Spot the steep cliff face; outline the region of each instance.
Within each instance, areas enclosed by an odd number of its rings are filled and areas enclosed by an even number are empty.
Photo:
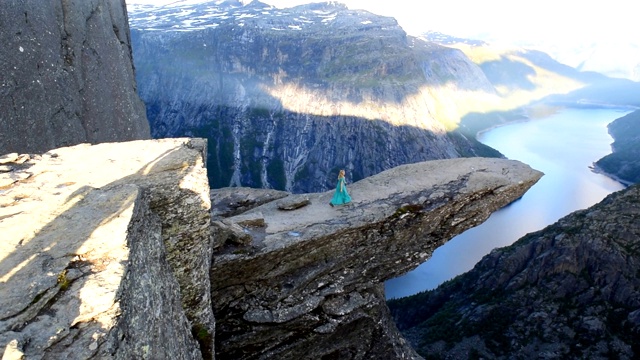
[[[212,203],[217,218],[213,224],[219,248],[215,253],[211,270],[212,298],[216,319],[216,351],[220,359],[404,359],[419,358],[396,329],[385,304],[383,282],[411,270],[427,259],[437,247],[461,232],[484,221],[492,212],[518,198],[541,177],[540,173],[519,162],[500,159],[472,158],[433,161],[396,167],[348,186],[354,200],[349,206],[335,208],[328,206],[333,192],[293,195],[270,202],[238,215],[219,218],[226,213],[220,204]],[[228,196],[232,189],[212,190],[212,196],[228,206],[228,213],[235,213],[239,204]],[[277,198],[278,194],[268,193],[268,197]],[[257,204],[266,196],[256,197]]]
[[[0,157],[0,234],[0,348],[4,359],[87,359],[91,358],[142,359],[199,359],[213,352],[214,321],[210,298],[209,271],[212,251],[210,233],[210,200],[203,155],[206,151],[206,142],[194,139],[167,139],[66,147],[35,156],[11,154]]]
[[[595,165],[600,169],[613,176],[624,183],[640,183],[640,110],[637,110],[621,118],[617,119],[608,125],[609,132],[614,139],[612,146],[612,153],[597,161]]]
[[[134,55],[141,96],[147,105],[153,137],[194,135],[209,138],[209,175],[213,187],[239,185],[305,192],[325,190],[333,186],[338,169],[345,168],[352,180],[358,180],[400,164],[470,155],[499,155],[472,139],[451,131],[467,106],[487,98],[493,99],[494,90],[481,71],[460,52],[408,37],[395,20],[362,11],[350,10],[335,2],[309,5],[280,10],[256,1],[244,6],[236,0],[159,8],[141,6],[130,9]]]
[[[636,185],[611,195],[595,206],[569,215],[543,230],[527,235],[509,247],[497,250],[488,255],[471,271],[445,284],[433,291],[390,302],[390,309],[397,324],[419,353],[440,358],[475,358],[496,359],[523,358],[622,359],[634,359],[640,356],[638,337],[640,333],[640,202],[640,187]]]
[[[0,8],[0,42],[4,45],[0,57],[0,153],[15,152],[41,152],[57,147],[85,142],[94,143],[149,138],[150,134],[144,106],[137,94],[132,61],[128,20],[124,0],[90,0],[78,2],[60,1],[11,1],[4,2]]]

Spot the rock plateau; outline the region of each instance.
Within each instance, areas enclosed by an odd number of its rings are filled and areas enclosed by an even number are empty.
[[[86,144],[56,149],[40,156],[9,154],[0,160],[12,170],[0,174],[0,343],[6,357],[60,359],[117,358],[121,359],[144,358],[198,359],[213,349],[214,322],[210,298],[209,274],[211,253],[209,189],[203,159],[207,143],[201,140],[177,139],[93,145]]]
[[[398,333],[387,312],[382,282],[411,270],[427,259],[437,247],[461,232],[482,222],[493,212],[518,198],[540,178],[540,173],[518,162],[499,159],[470,158],[433,161],[396,167],[350,185],[349,190],[354,200],[350,205],[334,208],[328,206],[333,192],[294,195],[267,203],[240,214],[214,219],[214,230],[217,246],[211,270],[212,298],[217,323],[216,348],[220,359],[403,359],[419,358]],[[283,210],[282,202],[301,204],[294,210]],[[219,214],[224,212],[222,207],[213,203]]]

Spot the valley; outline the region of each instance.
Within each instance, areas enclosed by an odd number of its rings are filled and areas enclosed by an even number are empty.
[[[217,0],[135,1],[88,0],[39,3],[10,2],[0,7],[0,74],[0,229],[5,241],[0,242],[0,346],[4,359],[47,358],[260,359],[326,359],[523,358],[637,359],[640,322],[638,184],[613,193],[593,206],[572,213],[482,258],[476,268],[430,291],[387,302],[383,283],[416,268],[451,239],[482,223],[499,210],[517,208],[539,189],[556,200],[492,230],[507,233],[507,226],[543,226],[559,217],[555,208],[590,205],[565,201],[564,196],[597,202],[602,192],[588,186],[589,176],[569,181],[557,180],[546,161],[566,157],[570,160],[555,166],[570,172],[579,169],[616,185],[623,185],[587,169],[604,151],[588,155],[588,163],[568,157],[573,152],[590,152],[592,136],[611,132],[614,152],[592,168],[631,183],[638,172],[637,110],[604,127],[614,109],[638,107],[638,83],[575,70],[536,50],[496,48],[484,42],[446,36],[410,35],[392,18],[330,2],[279,9],[258,1]],[[352,202],[344,207],[329,207],[338,170],[344,167]],[[488,141],[492,134],[522,150],[544,145],[538,158],[503,159],[518,156]],[[507,132],[519,120],[526,136]],[[472,253],[466,245],[456,252]],[[551,121],[551,130],[539,131]]]

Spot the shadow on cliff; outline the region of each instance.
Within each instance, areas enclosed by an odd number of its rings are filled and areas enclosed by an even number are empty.
[[[118,261],[127,269],[118,280],[118,287],[116,301],[121,302],[122,287],[126,279],[125,275],[135,264],[131,263],[132,247],[137,245],[128,242],[124,244],[130,252],[125,260],[102,258],[88,260],[94,249],[81,249],[100,227],[119,217],[132,206],[141,206],[133,203],[146,191],[139,186],[140,195],[133,197],[131,191],[125,192],[125,196],[104,197],[115,194],[109,190],[115,190],[124,185],[139,183],[141,178],[157,169],[166,169],[166,165],[173,163],[170,159],[177,149],[172,149],[160,155],[132,174],[114,181],[99,188],[84,185],[68,195],[63,204],[74,204],[40,229],[30,238],[22,239],[14,250],[0,261],[0,277],[7,293],[12,295],[12,299],[2,299],[2,309],[0,323],[0,335],[9,332],[20,332],[31,324],[41,322],[39,318],[41,314],[55,314],[52,308],[65,292],[73,292],[75,301],[67,301],[62,306],[66,312],[57,316],[69,320],[68,323],[61,322],[67,329],[83,329],[85,325],[74,323],[82,315],[80,309],[83,305],[83,296],[88,295],[81,293],[84,283],[79,287],[74,285],[77,281],[100,272],[112,261]],[[39,344],[20,344],[26,354],[31,350],[38,352],[33,347]],[[126,233],[129,237],[134,223],[141,220],[133,218],[128,224]],[[113,327],[102,324],[99,328],[106,334],[113,330]],[[48,350],[57,346],[58,342],[46,345]],[[85,321],[90,324],[100,322],[94,318]],[[65,238],[64,233],[73,234],[74,239]],[[92,350],[94,355],[101,350],[98,346]],[[114,234],[102,234],[95,236],[107,237]],[[66,331],[66,336],[73,336],[73,332]],[[6,343],[0,343],[0,349],[4,349]],[[36,292],[27,293],[33,286]],[[177,182],[168,186],[181,186]],[[77,275],[70,277],[72,269]],[[91,296],[101,296],[94,294],[87,294]],[[173,169],[177,172],[185,170]],[[65,343],[62,348],[70,345]]]
[[[454,157],[501,157],[500,153],[470,137],[457,132],[438,133],[434,130],[410,125],[394,125],[382,120],[373,120],[352,116],[317,116],[280,110],[276,111],[265,109],[241,109],[223,106],[197,106],[197,116],[189,120],[184,113],[169,114],[167,110],[176,103],[148,103],[148,116],[154,130],[154,137],[200,137],[208,139],[208,154],[207,165],[209,181],[212,188],[239,186],[285,190],[295,193],[309,193],[332,189],[339,170],[346,168],[349,182],[354,182],[402,164]],[[240,170],[237,179],[232,178],[235,166]],[[172,128],[174,123],[182,126]]]

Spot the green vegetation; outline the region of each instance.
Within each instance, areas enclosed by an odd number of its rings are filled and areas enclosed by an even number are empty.
[[[257,107],[259,108],[251,108],[249,111],[249,116],[251,119],[260,118],[268,118],[270,117],[270,113],[269,109],[261,107]]]
[[[294,182],[298,183],[302,182],[310,177],[310,172],[306,165],[306,163],[304,166],[297,171],[294,177]],[[337,179],[337,169],[335,172]],[[332,172],[330,174],[334,172],[332,170]]]
[[[260,188],[263,186],[261,178],[262,166],[261,157],[257,155],[262,153],[262,143],[257,140],[257,135],[254,133],[243,134],[243,135],[240,141],[240,151],[242,160],[241,171],[243,175],[243,184],[253,187]]]
[[[58,275],[57,279],[57,283],[59,286],[61,291],[65,291],[70,287],[71,283],[71,282],[67,277],[67,270],[65,269]]]
[[[267,168],[267,176],[270,183],[274,189],[279,190],[285,190],[286,184],[286,176],[284,166],[284,162],[279,159],[273,159],[268,163]]]
[[[504,156],[500,152],[478,141],[475,136],[466,136],[456,130],[456,131],[447,133],[447,135],[451,141],[455,144],[455,148],[462,157],[494,157],[499,158]]]
[[[445,341],[447,344],[461,340],[462,334],[459,330],[457,323],[461,320],[462,317],[455,305],[448,303],[448,304],[422,324],[416,327],[422,331],[420,338],[419,348],[438,341]],[[422,353],[420,354],[424,356],[426,354]]]
[[[399,217],[405,214],[412,213],[417,213],[419,212],[424,208],[420,205],[415,204],[411,204],[398,208],[391,217]]]
[[[616,176],[621,180],[628,183],[640,183],[640,110],[636,111],[616,120],[609,125],[609,132],[615,140],[613,144],[613,153],[608,155],[597,161],[596,165],[601,169],[607,173]]]
[[[213,345],[213,335],[208,331],[207,327],[201,324],[195,323],[191,329],[192,335],[200,345],[200,349],[204,359],[210,359],[214,357],[212,343]]]

